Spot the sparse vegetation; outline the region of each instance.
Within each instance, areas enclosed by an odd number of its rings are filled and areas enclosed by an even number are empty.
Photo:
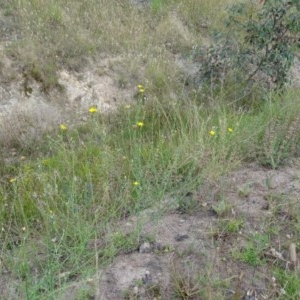
[[[300,210],[297,191],[288,195],[276,189],[276,184],[268,177],[255,185],[248,177],[235,191],[225,177],[250,162],[275,172],[297,160],[300,142],[300,105],[299,86],[288,86],[288,78],[295,54],[299,30],[299,4],[295,1],[269,1],[263,6],[255,2],[231,6],[231,1],[207,0],[129,1],[73,1],[13,0],[0,4],[0,20],[7,26],[0,33],[1,85],[7,89],[18,87],[24,100],[42,97],[48,100],[46,105],[25,110],[20,101],[10,114],[1,113],[0,126],[0,285],[3,299],[100,299],[99,281],[106,267],[120,256],[138,252],[147,235],[152,237],[148,251],[159,257],[170,256],[172,263],[162,265],[169,271],[159,270],[161,277],[157,283],[150,275],[133,279],[136,285],[122,291],[124,299],[239,299],[246,293],[245,286],[258,287],[257,280],[265,284],[258,292],[272,299],[295,299],[299,298],[298,268],[289,269],[289,258],[281,254],[294,242],[298,251],[300,234],[299,218]],[[119,90],[134,91],[128,104],[118,98],[115,110],[104,112],[96,105],[88,105],[80,112],[73,105],[64,111],[67,92],[60,79],[62,69],[84,77],[88,69],[101,78],[109,75]],[[149,223],[158,227],[161,220],[169,214],[178,215],[180,226],[171,228],[169,233],[177,237],[169,240],[157,230],[143,234]],[[236,36],[225,36],[226,47],[217,47],[212,36],[224,37],[223,20],[230,20],[227,26],[234,26]],[[97,66],[100,61],[113,57],[105,67]],[[185,227],[188,232],[175,235],[176,229]],[[202,53],[212,54],[203,64]],[[68,293],[76,285],[75,295]],[[221,64],[215,60],[215,56],[221,58]],[[240,264],[246,274],[240,273]],[[147,266],[158,265],[150,261]]]

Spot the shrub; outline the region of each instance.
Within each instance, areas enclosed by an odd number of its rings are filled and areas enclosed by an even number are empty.
[[[288,81],[288,73],[292,65],[297,48],[300,44],[300,5],[298,0],[289,1],[273,0],[268,0],[263,6],[259,6],[252,4],[239,3],[232,6],[229,10],[229,16],[226,21],[226,31],[215,33],[213,38],[214,42],[212,46],[204,53],[201,67],[199,71],[200,84],[209,84],[210,89],[214,91],[227,86],[233,83],[238,84],[242,91],[236,98],[241,99],[254,91],[254,87],[258,87],[260,91],[273,90],[281,91],[285,86]]]

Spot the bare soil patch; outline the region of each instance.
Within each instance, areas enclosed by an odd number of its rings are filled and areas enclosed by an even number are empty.
[[[299,160],[295,160],[291,165],[275,170],[266,169],[255,163],[246,165],[215,182],[207,182],[201,191],[189,194],[184,201],[195,201],[196,205],[192,212],[181,213],[181,208],[176,199],[165,200],[159,207],[145,210],[138,216],[131,217],[117,225],[114,232],[122,231],[128,233],[135,231],[139,225],[141,229],[141,241],[138,247],[129,252],[118,255],[108,267],[102,270],[91,280],[96,291],[95,299],[186,299],[204,299],[200,295],[209,299],[274,299],[283,293],[276,281],[271,269],[275,265],[290,273],[289,244],[296,242],[293,230],[293,205],[297,205],[298,197],[300,191]],[[246,255],[255,236],[259,239],[266,235],[268,239],[256,248],[259,261],[255,262]],[[76,290],[73,285],[64,299],[76,299]],[[225,200],[228,210],[218,214],[215,209]],[[243,220],[241,226],[236,230],[230,229],[228,223]],[[272,233],[273,221],[279,229]],[[95,245],[100,249],[103,241],[99,240]],[[250,295],[252,293],[254,298],[244,298]],[[274,218],[274,208],[277,211]]]

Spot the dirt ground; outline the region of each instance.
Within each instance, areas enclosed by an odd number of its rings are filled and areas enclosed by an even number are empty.
[[[97,290],[95,300],[110,299],[176,299],[176,290],[181,291],[183,299],[206,299],[198,296],[192,297],[193,293],[204,291],[206,297],[216,295],[213,289],[218,287],[220,299],[273,299],[282,293],[271,272],[270,267],[275,264],[286,270],[290,269],[289,246],[293,239],[293,230],[287,225],[293,218],[291,207],[296,202],[300,191],[299,160],[295,161],[290,165],[277,170],[266,169],[255,163],[248,164],[215,182],[207,182],[199,192],[188,194],[183,201],[193,206],[185,210],[173,199],[167,199],[155,208],[145,210],[138,216],[128,218],[118,225],[116,229],[129,234],[140,227],[141,242],[138,248],[119,254],[110,265],[85,283],[79,282],[71,286],[62,299],[76,299],[76,290],[84,284],[91,285]],[[252,266],[237,257],[237,253],[242,253],[246,250],[249,237],[267,235],[271,235],[267,230],[273,221],[280,227],[279,232],[260,248],[260,255],[266,262]],[[230,233],[225,225],[229,220],[243,220],[239,229]],[[226,201],[228,209],[220,214],[216,208],[222,201]],[[95,247],[99,249],[106,238],[95,242]],[[281,204],[278,208],[275,202],[281,198]],[[272,220],[276,205],[276,219]],[[211,286],[206,285],[209,281]]]

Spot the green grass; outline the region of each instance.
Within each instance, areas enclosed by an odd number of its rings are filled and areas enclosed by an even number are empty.
[[[253,267],[265,264],[265,260],[261,257],[263,257],[263,252],[269,245],[269,238],[267,235],[261,234],[254,234],[250,241],[249,242],[245,247],[242,252],[236,254],[238,259],[239,259]]]
[[[281,297],[278,299],[296,299],[300,296],[299,291],[299,284],[298,275],[296,274],[289,274],[289,273],[279,269],[277,270],[276,270],[274,274],[276,278],[283,288],[282,290]]]
[[[110,5],[107,1],[15,1],[0,5],[5,15],[14,19],[13,28],[21,37],[11,42],[6,49],[16,65],[21,64],[23,75],[42,84],[44,93],[59,88],[57,71],[66,68],[73,71],[82,71],[87,63],[94,66],[101,56],[123,56],[126,63],[121,67],[116,62],[110,68],[116,70],[119,87],[143,84],[146,92],[138,94],[129,107],[121,102],[116,111],[107,114],[86,112],[86,122],[77,121],[65,130],[57,124],[40,132],[32,140],[19,137],[22,129],[36,125],[30,116],[17,118],[19,127],[7,122],[1,131],[1,141],[0,220],[0,270],[9,273],[17,292],[10,298],[31,299],[57,299],[72,282],[93,276],[100,268],[109,264],[120,253],[129,252],[137,248],[141,240],[142,220],[132,234],[117,231],[116,223],[132,215],[139,215],[142,211],[161,203],[167,196],[176,199],[180,213],[191,213],[202,208],[193,198],[185,202],[185,197],[190,191],[199,191],[205,182],[216,180],[248,161],[257,161],[267,167],[278,168],[296,155],[299,149],[299,90],[289,90],[281,95],[269,94],[264,100],[255,99],[260,104],[241,111],[227,104],[236,99],[227,99],[236,86],[232,85],[225,93],[209,96],[185,87],[186,74],[174,63],[174,54],[186,58],[192,56],[195,46],[201,46],[209,34],[207,27],[220,29],[224,12],[215,13],[215,8],[231,1],[150,1],[150,8],[130,5],[129,1],[117,1]],[[177,269],[173,272],[174,293],[178,299],[191,299],[200,295],[208,299],[223,299],[225,282],[209,273],[210,278],[184,278]],[[253,267],[262,266],[265,262],[260,256],[269,241],[264,234],[253,234],[242,253],[231,258]],[[221,200],[213,206],[220,225],[229,235],[236,235],[245,225],[243,217],[229,218],[231,212],[230,199]],[[279,271],[275,275],[290,297],[298,296],[296,276]],[[90,287],[82,286],[82,300],[93,294]],[[299,237],[299,221],[294,221],[293,234]],[[12,150],[16,158],[25,157],[6,162]],[[297,219],[299,206],[290,207]],[[101,248],[95,246],[104,236],[106,240]],[[270,219],[270,232],[276,227]],[[248,191],[240,191],[247,198]],[[189,32],[188,39],[183,33]]]
[[[41,142],[47,143],[47,152],[40,157],[18,164],[13,168],[7,167],[6,182],[1,183],[1,209],[0,213],[3,243],[2,250],[2,259],[15,276],[27,283],[20,289],[28,292],[30,298],[39,297],[40,293],[52,293],[55,288],[63,286],[65,278],[59,283],[54,280],[62,273],[71,272],[73,278],[83,276],[82,269],[93,271],[95,252],[87,250],[87,244],[107,233],[107,226],[129,215],[134,215],[171,195],[177,197],[179,206],[181,197],[191,190],[198,190],[205,179],[218,177],[237,167],[244,159],[252,159],[244,149],[246,143],[250,142],[243,137],[251,137],[252,147],[260,147],[260,133],[264,127],[257,122],[259,115],[261,120],[270,115],[270,106],[277,108],[276,113],[281,114],[282,106],[291,105],[287,94],[285,104],[269,103],[258,114],[242,116],[223,109],[218,109],[207,118],[207,111],[200,105],[189,100],[170,105],[149,100],[146,104],[133,105],[129,108],[122,107],[113,115],[106,117],[97,113],[89,115],[87,123],[77,128],[63,131],[59,128]],[[135,249],[138,244],[138,234],[132,239],[114,232],[105,249],[99,252],[98,266],[106,264],[120,251],[130,248]],[[260,264],[259,249],[250,245],[239,258],[252,266]],[[36,266],[35,251],[40,251],[40,247],[44,248],[37,274],[32,271]],[[223,199],[215,208],[218,217],[222,217],[227,207]],[[228,232],[237,232],[235,223],[228,223]],[[7,251],[14,253],[15,259],[11,260]],[[229,132],[227,128],[232,128],[234,132]],[[209,134],[213,128],[215,135]],[[137,126],[140,121],[144,126]]]

